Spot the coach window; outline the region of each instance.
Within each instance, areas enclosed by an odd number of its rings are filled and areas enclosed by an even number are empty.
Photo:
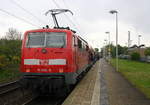
[[[72,46],[76,46],[75,36],[73,36],[72,45]]]
[[[86,45],[86,51],[90,50],[89,49],[88,45]]]
[[[79,38],[78,41],[78,48],[82,48],[82,42]]]
[[[81,45],[84,47],[82,47],[85,52],[86,48],[86,47],[84,43]]]

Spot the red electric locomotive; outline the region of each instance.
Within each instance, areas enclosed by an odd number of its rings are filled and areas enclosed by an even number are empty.
[[[60,89],[65,86],[69,86],[75,84],[77,80],[81,73],[85,71],[92,63],[92,53],[89,48],[88,43],[80,37],[76,35],[75,35],[74,31],[70,30],[69,28],[65,29],[58,27],[56,27],[53,29],[48,28],[33,30],[25,32],[23,41],[22,45],[21,64],[21,71],[23,75],[23,80],[25,84],[32,87],[41,89],[46,90],[47,88],[50,92],[56,89]]]

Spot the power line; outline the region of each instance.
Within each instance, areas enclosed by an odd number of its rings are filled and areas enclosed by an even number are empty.
[[[77,21],[76,17],[73,16],[72,18],[75,20],[77,25],[80,26],[79,22]],[[67,5],[66,1],[67,0],[62,0],[64,4],[67,8],[71,8]]]
[[[74,21],[75,21],[75,23],[72,21],[71,22],[74,25],[74,27],[76,27],[76,28],[79,32],[81,34],[81,31],[79,29],[82,29],[79,26],[81,25],[79,23],[77,20],[76,17],[73,16],[72,18],[73,18]],[[70,8],[67,4],[65,0],[62,0],[65,6],[65,7]],[[83,34],[85,34],[85,32],[82,32]],[[77,23],[75,24],[75,23]],[[77,25],[76,24],[77,24]],[[79,27],[79,28],[78,27]]]
[[[76,29],[77,30],[80,32],[80,31],[77,27],[75,23],[74,25],[74,22],[65,14],[64,14],[72,24]],[[61,7],[59,6],[55,0],[53,0],[54,4],[58,7],[57,8],[61,9]]]
[[[68,9],[69,7],[65,1],[66,0],[62,0],[64,4]]]
[[[6,13],[6,14],[18,19],[24,22],[36,27],[40,28],[40,27],[24,19],[13,14],[8,12],[8,11],[1,9],[0,10],[0,11]]]
[[[45,24],[47,23],[43,21],[36,16],[32,13],[26,9],[24,8],[19,4],[15,1],[14,0],[10,0],[10,1],[21,9],[33,17],[41,23]]]
[[[57,3],[55,0],[52,0],[57,7],[60,8],[61,8]]]

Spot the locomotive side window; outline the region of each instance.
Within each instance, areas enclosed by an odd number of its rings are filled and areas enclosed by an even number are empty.
[[[79,38],[78,40],[78,47],[81,48],[82,48],[82,42]]]
[[[72,46],[75,46],[75,36],[71,37],[73,38],[72,41]]]
[[[66,45],[66,33],[62,32],[45,32],[47,33],[43,32],[32,32],[34,33],[29,33],[28,36],[28,40],[26,44],[27,47],[45,47],[60,48],[64,48]]]
[[[88,45],[86,45],[86,51],[90,50],[89,49]]]
[[[86,46],[84,42],[83,45],[83,50],[86,50]]]

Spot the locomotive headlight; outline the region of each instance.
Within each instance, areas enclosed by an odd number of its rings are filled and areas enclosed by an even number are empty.
[[[37,69],[38,72],[40,72],[40,69]]]
[[[26,72],[30,72],[30,69],[28,68],[27,67]]]
[[[53,69],[48,69],[49,72],[53,71],[51,70]]]
[[[61,68],[60,70],[59,68],[59,73],[63,73],[64,70]]]

